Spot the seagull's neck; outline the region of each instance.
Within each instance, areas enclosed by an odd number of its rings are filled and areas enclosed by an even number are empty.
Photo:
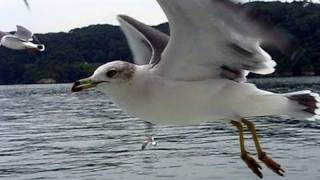
[[[135,65],[135,70],[134,74],[131,79],[127,82],[118,84],[114,86],[109,86],[106,88],[101,88],[102,91],[110,97],[114,101],[123,108],[127,104],[133,103],[133,105],[138,98],[141,102],[141,100],[146,99],[148,98],[149,90],[151,88],[148,88],[153,81],[154,77],[154,75],[149,71],[150,67],[149,65]]]
[[[150,78],[151,74],[152,75],[150,70],[152,67],[152,65],[148,64],[146,65],[134,65],[135,67],[135,72],[132,80],[134,81],[138,81],[143,80],[147,78]]]

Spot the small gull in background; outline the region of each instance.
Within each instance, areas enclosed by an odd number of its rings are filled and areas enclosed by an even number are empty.
[[[266,166],[279,175],[284,176],[284,169],[266,153],[260,145],[254,124],[245,118],[250,117],[276,115],[285,115],[297,118],[315,118],[319,113],[319,95],[308,90],[284,94],[274,93],[259,89],[253,84],[246,82],[246,78],[249,73],[262,74],[269,74],[274,72],[276,64],[271,57],[260,45],[265,44],[273,45],[285,53],[292,52],[290,37],[285,33],[276,29],[270,24],[263,24],[256,19],[247,8],[237,2],[229,0],[157,0],[168,18],[170,26],[170,37],[163,33],[132,18],[124,15],[118,15],[122,30],[125,34],[133,54],[135,64],[122,61],[114,61],[100,66],[91,77],[75,82],[72,88],[72,92],[77,92],[90,88],[95,88],[109,96],[121,108],[132,115],[156,124],[196,124],[208,121],[218,121],[230,123],[238,129],[239,133],[241,158],[256,175],[262,178],[261,166],[247,151],[244,144],[243,126],[247,127],[251,133],[254,141],[258,157]]]
[[[10,49],[19,50],[31,50],[40,51],[40,52],[45,50],[45,46],[39,42],[39,40],[34,36],[32,32],[24,27],[19,25],[17,25],[17,31],[13,34],[12,34],[8,32],[4,32],[0,31],[0,46],[3,46]],[[37,42],[38,43],[34,43],[32,42],[33,40]]]

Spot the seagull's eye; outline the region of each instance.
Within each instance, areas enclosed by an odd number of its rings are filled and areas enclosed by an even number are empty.
[[[114,76],[118,73],[117,72],[116,70],[109,70],[106,74],[107,77],[110,78],[116,77]]]

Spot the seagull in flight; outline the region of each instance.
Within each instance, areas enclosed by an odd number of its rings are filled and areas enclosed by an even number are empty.
[[[17,31],[13,34],[6,32],[4,32],[0,31],[0,47],[1,45],[3,46],[10,49],[18,50],[22,50],[26,49],[29,50],[40,51],[40,52],[45,50],[45,46],[42,44],[40,42],[37,38],[31,31],[24,27],[19,25],[17,25]],[[33,40],[37,42],[38,43],[34,43],[32,42]]]
[[[284,51],[289,47],[290,42],[286,36],[269,25],[265,25],[255,19],[247,8],[237,2],[229,0],[157,0],[169,20],[170,30],[170,37],[165,34],[126,15],[119,15],[118,19],[132,51],[135,64],[117,60],[100,66],[91,77],[77,81],[73,84],[72,91],[77,92],[90,88],[94,88],[106,94],[121,108],[132,115],[156,124],[195,124],[208,121],[218,121],[235,126],[239,132],[241,158],[256,175],[262,178],[261,166],[247,151],[244,144],[244,125],[251,132],[259,160],[274,172],[283,177],[284,173],[283,168],[265,152],[259,142],[254,123],[246,118],[251,117],[275,115],[285,115],[296,118],[312,118],[319,117],[320,111],[319,95],[307,90],[282,94],[269,92],[258,88],[253,84],[246,81],[248,73],[263,74],[269,74],[275,71],[276,62],[272,58],[260,45],[265,44],[270,44]]]

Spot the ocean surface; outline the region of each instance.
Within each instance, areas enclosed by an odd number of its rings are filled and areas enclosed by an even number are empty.
[[[71,84],[63,84],[59,85],[28,85],[0,86],[0,179],[28,180],[45,179],[64,179],[87,180],[91,179],[112,180],[140,180],[144,179],[153,180],[251,180],[259,179],[246,166],[240,158],[238,136],[236,130],[228,124],[210,122],[192,126],[173,126],[153,125],[129,116],[112,103],[109,98],[94,90],[81,93],[72,94],[70,90]],[[285,177],[279,177],[262,164],[264,179],[295,180],[320,180],[320,122],[276,117],[261,117],[250,119],[256,123],[262,145],[267,152],[286,169]],[[254,80],[259,87],[275,92],[287,92],[308,89],[320,93],[320,77],[296,78],[258,79]],[[155,136],[158,146],[148,146],[146,150],[141,151],[141,143],[150,135]],[[255,156],[254,146],[249,134],[246,134],[248,150]]]

